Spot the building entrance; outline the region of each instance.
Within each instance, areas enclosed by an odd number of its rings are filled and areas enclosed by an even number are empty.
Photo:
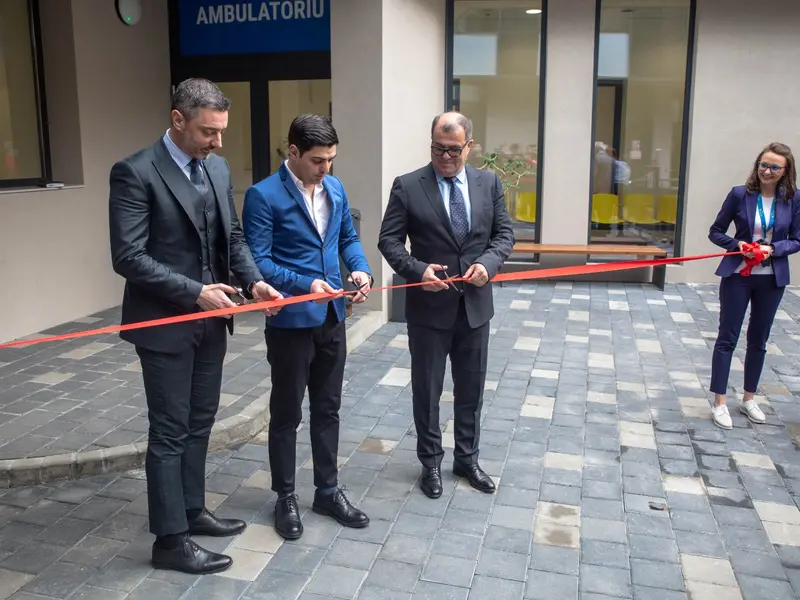
[[[217,10],[205,0],[170,0],[170,28],[171,76],[173,86],[189,77],[203,77],[215,82],[232,102],[227,130],[223,137],[223,147],[217,152],[230,163],[234,189],[234,202],[240,216],[246,188],[276,171],[286,156],[288,127],[295,116],[307,112],[331,115],[330,32],[329,0],[306,0],[308,11],[289,11],[233,13],[226,9]]]

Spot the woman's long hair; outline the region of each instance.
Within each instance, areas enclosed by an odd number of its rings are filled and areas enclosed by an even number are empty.
[[[785,168],[776,188],[776,197],[779,190],[783,192],[781,199],[785,202],[791,202],[797,190],[797,178],[795,160],[792,151],[787,145],[777,142],[773,142],[761,151],[756,159],[751,173],[746,182],[746,188],[749,193],[760,193],[760,180],[758,175],[759,165],[764,154],[768,152],[776,154],[785,158],[786,162]]]

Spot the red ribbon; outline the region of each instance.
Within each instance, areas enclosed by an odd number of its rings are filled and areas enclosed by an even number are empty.
[[[745,266],[741,270],[739,274],[743,276],[750,276],[753,266],[758,266],[766,257],[761,249],[759,244],[755,243],[744,243],[742,247],[742,253],[753,252],[753,258],[744,257]]]
[[[0,349],[26,346],[36,344],[66,340],[159,326],[208,318],[219,317],[318,300],[331,300],[354,292],[344,292],[339,294],[315,293],[269,301],[255,302],[228,308],[190,313],[184,315],[88,330],[46,337],[16,341],[0,344]],[[749,275],[751,267],[763,261],[764,257],[757,244],[745,244],[742,251],[691,256],[613,262],[587,265],[582,265],[506,273],[501,273],[492,278],[492,282],[532,280],[536,279],[611,272],[703,260],[753,251],[756,258],[748,259],[747,273],[742,270],[741,275]],[[416,287],[426,284],[417,282],[373,288],[369,292]],[[452,277],[441,281],[448,282],[466,281],[465,277]]]

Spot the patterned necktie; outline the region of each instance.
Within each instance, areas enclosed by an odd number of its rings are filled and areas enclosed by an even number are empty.
[[[446,177],[445,179],[450,183],[450,196],[449,201],[451,225],[458,244],[462,245],[468,234],[469,228],[465,203],[462,193],[458,186],[456,177]]]
[[[205,194],[207,192],[207,188],[201,162],[198,159],[194,158],[189,162],[190,170],[190,179],[192,183],[201,194]]]

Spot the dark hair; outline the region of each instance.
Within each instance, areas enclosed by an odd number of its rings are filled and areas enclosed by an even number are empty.
[[[760,192],[760,180],[758,176],[759,164],[764,154],[768,152],[776,154],[785,158],[786,162],[785,168],[776,188],[776,197],[778,189],[783,192],[782,201],[791,202],[797,190],[797,185],[796,180],[797,176],[794,156],[789,146],[778,142],[771,143],[760,152],[754,163],[753,169],[746,182],[746,190],[751,193],[756,193]]]
[[[225,96],[217,85],[207,79],[197,78],[192,78],[182,81],[176,88],[172,98],[172,110],[176,110],[188,118],[193,117],[199,109],[209,109],[222,112],[227,112],[231,105],[230,100]]]
[[[288,134],[288,143],[297,147],[301,155],[316,146],[330,147],[339,143],[337,133],[333,125],[330,117],[317,114],[303,114],[296,117],[291,123]]]
[[[441,117],[445,115],[455,115],[455,123],[447,122],[442,125],[442,130],[446,133],[450,133],[454,131],[459,127],[465,131],[465,140],[468,141],[472,138],[473,128],[472,121],[463,114],[455,112],[448,112],[436,116],[433,120],[431,128],[431,137],[433,137],[434,132]]]

